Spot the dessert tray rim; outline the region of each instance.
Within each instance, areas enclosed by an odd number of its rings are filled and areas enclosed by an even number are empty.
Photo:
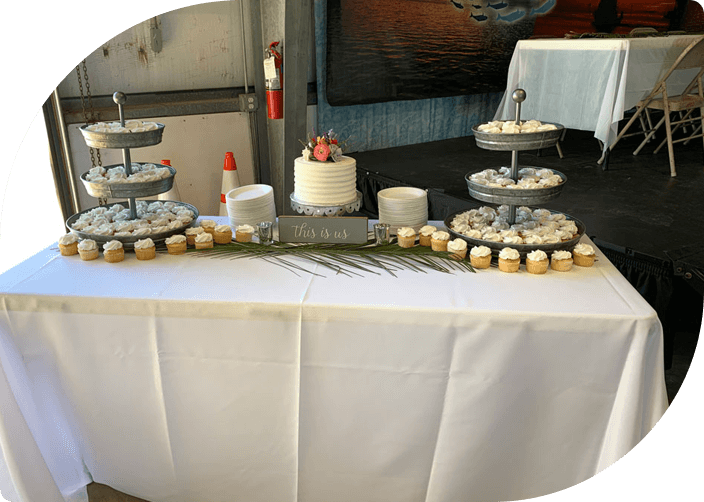
[[[92,207],[76,213],[67,219],[65,223],[68,230],[76,235],[81,239],[91,239],[100,245],[104,244],[112,240],[117,240],[123,243],[124,249],[133,249],[135,242],[148,237],[157,245],[161,244],[167,238],[177,234],[183,233],[186,229],[195,225],[199,217],[199,213],[196,207],[190,204],[179,201],[168,201],[146,200],[147,203],[157,202],[173,202],[179,205],[185,206],[189,210],[193,211],[194,215],[192,221],[178,228],[156,234],[151,234],[143,236],[138,236],[124,237],[111,235],[107,236],[92,234],[73,229],[71,224],[75,222],[81,215],[101,206]],[[130,208],[126,201],[118,201],[109,205],[119,204],[126,208]]]
[[[121,198],[144,197],[169,191],[173,186],[176,170],[171,166],[164,165],[153,163],[161,167],[168,168],[171,173],[169,177],[153,181],[129,183],[104,183],[92,182],[85,179],[88,172],[83,173],[80,177],[89,195],[98,198]],[[107,170],[122,166],[122,163],[105,166],[106,171]]]
[[[503,151],[540,149],[554,146],[558,141],[565,128],[562,124],[547,122],[544,123],[555,125],[558,129],[529,133],[517,133],[513,134],[503,133],[488,133],[476,130],[480,125],[484,125],[485,123],[474,125],[472,129],[477,145],[485,149]]]
[[[157,129],[140,132],[111,132],[113,133],[89,131],[87,127],[94,124],[85,124],[79,128],[87,145],[92,147],[101,148],[135,148],[155,145],[161,142],[165,125],[156,121]]]
[[[514,205],[521,205],[538,204],[543,203],[558,197],[567,182],[567,178],[565,174],[552,168],[545,168],[534,166],[519,166],[519,169],[523,168],[548,169],[561,177],[563,182],[553,187],[530,189],[513,189],[489,187],[475,183],[470,180],[471,172],[465,175],[465,180],[467,184],[470,196],[485,202]]]
[[[469,211],[471,208],[454,212],[445,218],[443,222],[451,236],[465,240],[469,245],[476,246],[485,246],[491,249],[493,255],[497,255],[504,247],[509,247],[517,250],[523,260],[529,252],[536,250],[541,250],[547,253],[560,250],[572,250],[586,233],[586,227],[581,221],[565,213],[559,211],[549,210],[552,214],[564,214],[567,220],[574,221],[577,226],[578,232],[572,239],[558,243],[544,244],[509,244],[501,242],[495,242],[472,238],[452,230],[451,225],[452,219],[459,214]]]

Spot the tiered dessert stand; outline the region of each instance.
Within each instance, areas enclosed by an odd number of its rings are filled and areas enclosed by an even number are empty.
[[[118,204],[130,209],[130,220],[138,219],[136,199],[140,197],[148,197],[169,191],[173,186],[176,170],[169,166],[159,166],[170,170],[171,176],[156,181],[108,184],[88,181],[86,177],[88,173],[81,174],[81,179],[89,195],[98,198],[128,198],[127,206],[124,202]],[[87,130],[88,124],[79,127],[87,145],[94,148],[115,149],[122,149],[124,163],[106,166],[106,171],[124,164],[126,176],[132,175],[130,148],[137,148],[155,145],[161,142],[164,128],[163,124],[157,123],[158,129],[141,132],[119,133],[98,132]],[[193,212],[193,220],[181,227],[158,233],[153,233],[146,236],[132,236],[128,237],[99,235],[80,231],[73,228],[73,224],[84,214],[95,209],[91,208],[73,215],[66,222],[67,228],[82,239],[93,239],[100,245],[112,240],[119,240],[127,250],[133,248],[136,241],[148,237],[157,244],[163,243],[166,238],[183,232],[197,221],[198,211],[194,206],[178,201],[171,201]],[[127,98],[123,92],[114,92],[113,99],[118,106],[120,123],[124,128],[125,122],[123,106]],[[156,201],[147,199],[147,204]]]
[[[559,175],[563,181],[556,186],[538,189],[513,189],[490,187],[473,182],[471,178],[473,173],[468,173],[465,177],[470,195],[477,200],[494,204],[509,205],[508,224],[513,225],[516,221],[516,206],[525,206],[534,207],[559,197],[567,178],[563,173],[553,170],[554,174]],[[561,124],[554,124],[558,129],[540,132],[515,134],[489,133],[478,130],[478,126],[473,127],[476,143],[481,148],[491,150],[512,152],[510,178],[518,182],[518,151],[533,150],[551,147],[556,145],[564,129]],[[518,251],[523,257],[531,251],[539,249],[548,253],[557,250],[572,250],[585,232],[585,224],[570,216],[565,214],[566,219],[574,221],[579,232],[572,239],[552,244],[519,244],[510,246]],[[460,211],[448,216],[444,222],[450,234],[455,238],[461,238],[475,246],[484,245],[496,253],[508,245],[501,242],[495,242],[472,238],[451,230],[451,223],[455,216],[466,211]],[[521,103],[527,98],[524,90],[518,89],[511,95],[516,104],[516,124],[520,124],[520,115]]]

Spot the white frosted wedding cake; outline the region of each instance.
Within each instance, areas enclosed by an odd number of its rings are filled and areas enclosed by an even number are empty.
[[[294,166],[294,197],[298,202],[314,205],[343,205],[354,201],[357,197],[356,182],[356,160],[343,155],[334,134],[330,131],[322,136],[310,139],[302,153],[302,157],[295,159]]]

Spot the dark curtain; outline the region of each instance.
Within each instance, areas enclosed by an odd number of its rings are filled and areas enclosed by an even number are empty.
[[[388,177],[362,169],[357,169],[357,189],[363,194],[363,202],[360,212],[373,219],[378,219],[377,192],[387,188],[410,185]],[[440,190],[430,188],[428,192],[428,219],[442,221],[451,214],[458,212],[480,207],[480,204],[475,201],[464,200],[444,193]]]

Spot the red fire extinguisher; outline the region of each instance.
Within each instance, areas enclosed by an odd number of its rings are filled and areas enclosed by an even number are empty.
[[[283,118],[283,86],[282,57],[281,53],[274,48],[281,43],[277,41],[271,43],[265,53],[264,66],[264,70],[266,82],[266,91],[268,118],[273,119],[279,119]]]

